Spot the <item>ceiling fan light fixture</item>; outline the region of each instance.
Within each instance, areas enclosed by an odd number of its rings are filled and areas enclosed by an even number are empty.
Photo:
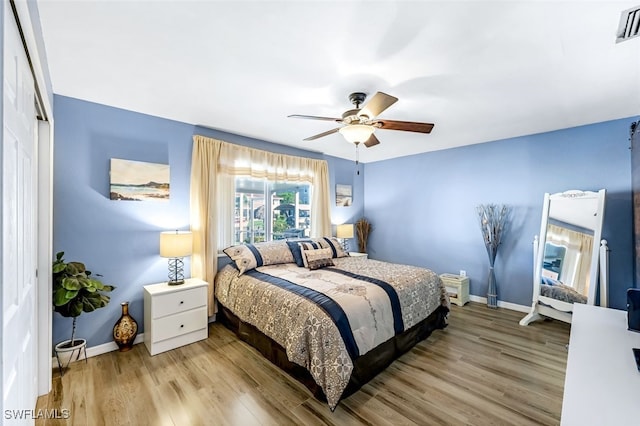
[[[375,129],[373,126],[360,124],[352,124],[340,128],[339,131],[348,142],[353,143],[362,143],[366,142],[373,133]]]

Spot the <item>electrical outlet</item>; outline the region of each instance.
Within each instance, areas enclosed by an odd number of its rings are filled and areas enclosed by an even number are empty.
[[[458,274],[462,277],[466,277],[466,270],[460,270],[460,274]]]

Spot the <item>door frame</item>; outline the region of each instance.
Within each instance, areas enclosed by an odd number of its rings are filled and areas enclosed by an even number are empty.
[[[630,123],[630,135],[629,140],[631,152],[631,165],[632,187],[633,220],[634,224],[634,282],[633,288],[640,288],[640,120]]]
[[[37,386],[38,395],[45,395],[50,392],[52,385],[52,313],[52,279],[51,272],[52,246],[53,174],[53,127],[51,123],[46,121],[38,121],[38,214],[37,218],[38,230],[38,273],[37,277],[38,289],[36,296],[37,302],[38,327],[37,336],[38,347],[37,358],[38,373]]]
[[[53,147],[54,139],[53,96],[48,69],[46,63],[46,57],[37,3],[9,0],[15,13],[31,65],[37,92],[40,115],[44,118],[38,122],[38,149],[37,153],[38,171],[37,254],[38,258],[37,271],[37,291],[36,295],[37,305],[37,386],[38,396],[50,393],[52,378],[52,304],[51,299],[52,279],[51,275],[53,216]],[[14,16],[3,16],[5,20],[14,19]]]

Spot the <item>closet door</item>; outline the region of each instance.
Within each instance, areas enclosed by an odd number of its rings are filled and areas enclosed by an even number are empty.
[[[34,410],[37,398],[37,301],[36,278],[37,256],[37,154],[36,137],[37,127],[33,78],[9,1],[4,1],[3,86],[3,121],[1,190],[2,194],[1,220],[2,224],[1,232],[2,320],[2,372],[3,378],[2,395],[3,399],[2,416],[4,424],[25,424],[25,410]]]

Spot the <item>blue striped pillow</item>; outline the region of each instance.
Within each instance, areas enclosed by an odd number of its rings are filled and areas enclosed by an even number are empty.
[[[273,241],[269,242],[264,242],[253,244],[245,244],[228,247],[222,251],[230,257],[241,274],[256,267],[276,264],[289,263],[293,263],[294,259],[291,251],[285,241]]]
[[[311,242],[299,242],[299,247],[301,251],[302,265],[299,266],[309,267],[308,266],[306,252],[311,251],[320,250],[321,248],[319,244],[315,242],[309,241]]]
[[[297,240],[288,240],[287,243],[296,264],[300,267],[304,266],[304,264],[302,256],[300,243],[305,242],[313,242],[309,239],[299,239]]]
[[[320,245],[321,248],[330,248],[332,251],[332,258],[337,258],[346,257],[349,255],[343,250],[342,246],[338,240],[334,237],[323,237],[321,238],[313,238],[312,240]]]

